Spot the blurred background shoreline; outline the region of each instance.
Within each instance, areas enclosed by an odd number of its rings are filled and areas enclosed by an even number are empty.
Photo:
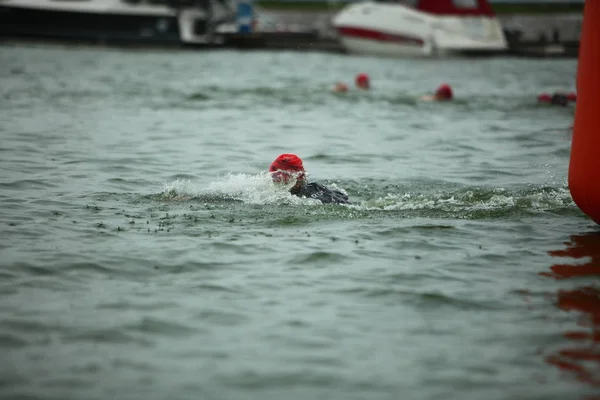
[[[7,23],[0,24],[0,42],[6,45],[38,42],[66,44],[72,43],[133,48],[181,48],[199,50],[208,48],[276,50],[311,50],[346,53],[332,24],[332,19],[341,9],[357,1],[337,1],[263,0],[249,3],[260,28],[245,32],[237,32],[233,27],[218,40],[207,43],[200,41],[183,41],[176,38],[168,41],[135,41],[111,35],[91,35],[76,37],[42,34],[38,30],[39,21],[29,29],[22,23],[13,22],[13,28]],[[583,1],[507,1],[497,0],[490,3],[502,28],[508,45],[507,49],[493,55],[506,56],[576,58],[578,54],[583,6]],[[0,1],[0,17],[8,18],[14,11],[8,11],[10,1]],[[19,19],[12,16],[11,22]],[[40,15],[38,19],[49,19]]]

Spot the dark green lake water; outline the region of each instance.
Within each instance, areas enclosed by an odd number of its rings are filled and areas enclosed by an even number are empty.
[[[508,58],[429,60],[393,60],[319,53],[135,51],[41,46],[0,47],[0,397],[8,399],[341,399],[583,399],[599,390],[600,364],[593,333],[598,328],[600,300],[593,275],[600,246],[599,228],[574,205],[566,183],[574,109],[536,105],[537,93],[574,89],[576,60],[532,60]],[[287,151],[301,156],[312,180],[348,191],[353,206],[325,206],[294,197],[274,187],[265,172],[273,158]],[[329,90],[337,79],[351,83],[356,72],[369,72],[374,90],[337,95]],[[445,81],[455,87],[455,103],[423,103],[415,99]]]

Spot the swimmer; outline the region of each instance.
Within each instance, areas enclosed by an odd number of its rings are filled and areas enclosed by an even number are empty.
[[[546,93],[542,93],[537,97],[538,103],[546,103],[554,105],[567,106],[570,101],[576,101],[576,95],[573,93],[566,94],[562,93],[554,93],[552,96]]]
[[[280,154],[270,166],[269,171],[274,182],[279,183],[290,184],[294,179],[296,183],[290,190],[291,193],[299,197],[316,199],[320,201],[324,204],[350,204],[348,196],[340,191],[330,189],[318,183],[314,182],[308,183],[306,179],[306,172],[303,166],[302,160],[295,154]]]
[[[355,79],[355,83],[356,87],[362,90],[369,90],[370,88],[370,80],[369,76],[365,73],[361,73],[357,75]]]
[[[426,95],[419,98],[424,101],[449,101],[453,99],[453,91],[451,87],[447,84],[442,84],[437,88],[436,92],[432,95]]]

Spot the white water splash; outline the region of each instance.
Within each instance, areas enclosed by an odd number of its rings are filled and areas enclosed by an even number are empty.
[[[408,193],[399,194],[389,193],[384,197],[366,201],[362,203],[362,209],[369,210],[403,211],[426,210],[434,210],[452,212],[467,212],[505,210],[516,208],[539,212],[551,211],[568,207],[575,207],[567,187],[560,188],[533,188],[526,190],[509,191],[504,188],[494,188],[489,190],[487,194],[482,192],[478,193],[472,190],[463,191],[424,193]]]
[[[170,200],[183,201],[199,198],[211,198],[237,200],[249,204],[278,204],[307,205],[320,204],[318,200],[310,199],[300,198],[291,194],[289,190],[293,186],[294,182],[287,184],[274,184],[268,172],[263,172],[255,175],[245,174],[228,174],[221,179],[211,183],[206,187],[199,187],[188,180],[179,179],[170,183],[165,183],[165,185],[162,197]]]
[[[186,201],[198,196],[200,192],[198,188],[194,185],[193,185],[189,179],[178,179],[170,183],[165,182],[163,191],[160,196],[164,199],[168,200],[181,201]]]

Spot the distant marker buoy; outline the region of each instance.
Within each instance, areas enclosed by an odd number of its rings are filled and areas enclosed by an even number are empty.
[[[600,97],[600,0],[586,0],[584,6],[583,21],[578,62],[577,81],[577,102],[571,148],[568,178],[569,190],[574,201],[580,210],[600,225]]]

